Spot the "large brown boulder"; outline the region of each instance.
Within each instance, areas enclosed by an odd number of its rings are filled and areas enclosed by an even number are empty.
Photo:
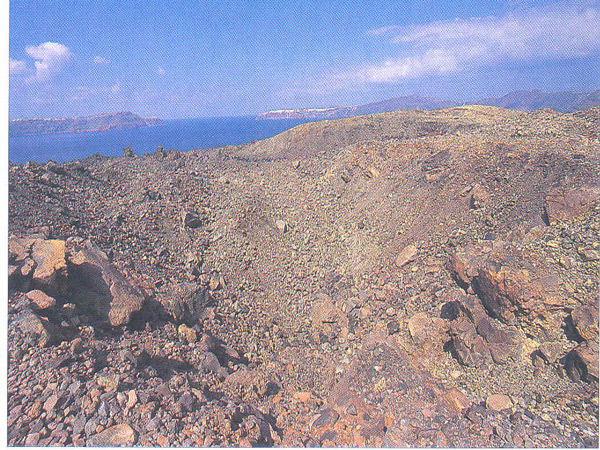
[[[469,292],[477,294],[489,315],[508,325],[516,326],[539,341],[556,341],[562,336],[566,318],[573,305],[570,295],[566,288],[565,274],[547,259],[544,252],[532,252],[524,250],[513,243],[499,241],[489,242],[483,241],[463,249],[458,249],[450,255],[447,266],[451,274],[458,284]]]
[[[598,342],[591,342],[587,341],[582,343],[568,353],[566,360],[566,366],[567,372],[570,378],[576,381],[582,380],[590,382],[594,381],[598,382],[599,378],[599,351]]]
[[[570,219],[577,216],[590,209],[600,198],[600,190],[596,187],[582,187],[577,189],[557,188],[548,193],[545,200],[545,213],[547,217],[548,223],[552,224],[557,221]]]
[[[104,252],[88,241],[84,248],[69,258],[70,289],[73,302],[89,315],[92,320],[107,323],[113,326],[121,326],[127,324],[131,319],[133,314],[141,310],[144,302],[144,296],[137,288],[131,285],[109,260]]]
[[[598,307],[591,305],[584,305],[577,308],[571,312],[571,317],[572,323],[577,333],[583,340],[598,341],[599,328],[598,325]]]
[[[136,437],[135,432],[128,424],[120,424],[111,427],[91,436],[87,441],[87,446],[98,447],[108,447],[131,446],[136,443]]]
[[[66,276],[67,269],[65,251],[65,241],[59,240],[37,240],[32,247],[32,257],[36,265],[33,274],[33,285],[51,292],[60,292],[64,290],[64,280]]]

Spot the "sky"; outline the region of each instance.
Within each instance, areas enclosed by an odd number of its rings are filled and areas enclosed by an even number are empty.
[[[204,1],[154,0],[11,0],[9,39],[9,118],[55,118],[123,111],[165,118],[182,118],[255,115],[269,110],[361,104],[411,94],[463,101],[472,101],[521,89],[593,91],[600,88],[600,2],[591,0],[569,1],[514,0],[510,1],[438,0],[404,1],[382,0],[293,0]]]

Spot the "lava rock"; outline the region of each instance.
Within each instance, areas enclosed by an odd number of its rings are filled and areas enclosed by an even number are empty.
[[[90,437],[86,442],[87,446],[100,447],[130,446],[136,443],[136,436],[132,427],[126,424],[119,424],[106,429],[101,432]]]
[[[69,263],[70,286],[73,302],[90,315],[95,321],[108,323],[112,326],[121,326],[129,323],[133,314],[141,311],[145,299],[141,292],[135,287],[131,285],[109,260],[106,254],[92,243],[87,241],[84,248],[70,258]]]
[[[599,376],[599,372],[598,363],[599,359],[598,352],[598,342],[591,342],[587,341],[580,344],[567,354],[566,363],[566,369],[569,377],[575,381],[579,381],[598,382]]]

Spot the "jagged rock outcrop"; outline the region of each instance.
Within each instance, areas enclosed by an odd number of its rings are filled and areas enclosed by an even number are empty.
[[[524,257],[521,251],[511,244],[497,242],[492,245],[484,244],[473,246],[465,251],[453,253],[450,259],[449,267],[455,278],[462,286],[477,294],[489,314],[506,324],[519,326],[527,333],[541,340],[553,340],[563,334],[564,323],[571,303],[560,274],[545,259],[533,260],[529,257]]]

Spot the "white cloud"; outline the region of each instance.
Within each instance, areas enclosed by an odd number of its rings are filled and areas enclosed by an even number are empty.
[[[158,75],[163,76],[164,76],[166,72],[165,71],[162,67],[158,66],[160,67],[157,67],[156,72]]]
[[[95,64],[100,65],[106,65],[111,63],[111,61],[100,56],[95,56],[93,61],[94,61]]]
[[[10,76],[15,76],[25,74],[27,71],[27,67],[25,62],[24,61],[14,60],[11,57],[9,60],[9,72]]]
[[[61,44],[52,42],[46,42],[36,46],[28,46],[25,50],[30,57],[36,60],[34,63],[35,69],[35,74],[28,79],[29,82],[44,82],[49,80],[60,74],[73,55],[67,47]]]
[[[464,71],[479,67],[517,61],[544,60],[558,60],[592,55],[600,51],[600,8],[596,0],[585,4],[559,3],[543,7],[524,9],[498,17],[459,19],[452,21],[443,21],[405,27],[386,27],[369,31],[368,36],[391,36],[391,41],[400,46],[400,55],[378,64],[369,65],[354,72],[357,81],[378,83],[393,82],[402,79]]]

